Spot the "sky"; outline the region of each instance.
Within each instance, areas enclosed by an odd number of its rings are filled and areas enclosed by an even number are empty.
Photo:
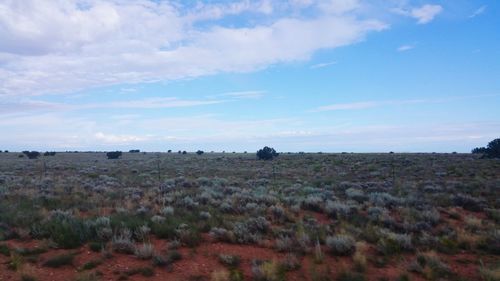
[[[252,1],[68,0],[0,0],[0,150],[97,151],[140,149],[144,151],[189,150],[220,151],[255,151],[267,144],[279,151],[332,152],[467,152],[500,136],[500,1],[492,0],[256,0]]]

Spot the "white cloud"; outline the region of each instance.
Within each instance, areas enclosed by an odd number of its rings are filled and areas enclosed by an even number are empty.
[[[303,7],[307,7],[311,6],[314,2],[314,0],[289,0],[289,1],[292,6],[293,7],[297,7],[301,8]]]
[[[148,98],[139,100],[121,101],[105,103],[82,105],[76,106],[77,109],[96,108],[119,108],[124,109],[128,108],[143,109],[166,108],[189,107],[215,104],[225,102],[222,100],[193,100],[181,99],[173,97],[169,97],[167,98]]]
[[[375,19],[359,17],[351,13],[359,4],[355,1],[334,1],[332,11],[312,17],[299,15],[292,17],[275,13],[272,1],[244,1],[226,4],[202,4],[188,11],[180,4],[164,1],[140,0],[121,1],[101,0],[21,0],[0,2],[0,95],[5,96],[72,92],[83,89],[122,83],[132,83],[182,79],[224,72],[244,72],[257,70],[276,64],[308,59],[317,50],[344,46],[361,41],[368,33],[385,29],[387,25]],[[228,16],[247,12],[265,15],[267,20],[261,21],[250,20],[241,26],[228,26],[216,20]]]
[[[125,135],[105,134],[101,132],[97,132],[94,136],[96,140],[111,144],[125,144],[139,142],[143,142],[149,140],[149,138],[143,136]]]
[[[310,66],[310,69],[315,69],[322,68],[337,64],[337,62],[335,61],[331,61],[333,62],[328,62],[315,64]]]
[[[10,101],[0,102],[0,116],[11,114],[21,114],[25,113],[29,114],[35,112],[55,112],[84,110],[95,109],[107,109],[111,108],[124,109],[161,109],[172,108],[191,107],[218,104],[229,101],[228,100],[216,99],[182,99],[174,97],[154,97],[150,98],[121,101],[115,101],[95,103],[61,103],[40,101],[31,99],[14,100]],[[247,94],[247,98],[252,98],[252,93],[248,92]],[[253,98],[257,98],[258,92],[253,92]],[[241,97],[234,96],[237,98],[245,98],[242,93]]]
[[[496,97],[500,96],[500,94],[485,94],[481,95],[457,96],[452,96],[440,98],[415,99],[401,100],[395,100],[367,101],[348,103],[341,103],[323,106],[321,106],[311,111],[313,112],[332,111],[347,110],[356,110],[373,108],[385,106],[395,106],[411,104],[432,103],[443,103],[463,100],[472,99],[477,99],[491,97]]]
[[[322,0],[324,1],[319,1],[319,8],[328,13],[335,14],[342,14],[353,11],[360,7],[361,5],[359,0]]]
[[[398,47],[397,51],[402,52],[410,50],[415,48],[415,46],[413,45],[403,45],[399,47]]]
[[[482,14],[486,11],[487,6],[485,5],[480,7],[472,13],[469,17],[469,18],[473,18],[478,16]]]
[[[380,104],[379,102],[369,101],[366,102],[345,103],[343,103],[330,105],[318,107],[315,111],[328,111],[347,110],[355,110],[371,108],[379,106]]]
[[[219,95],[220,96],[224,96],[239,99],[257,99],[262,98],[265,94],[267,92],[263,91],[239,91],[237,92],[230,92]]]
[[[443,11],[443,8],[439,5],[434,5],[426,4],[419,8],[413,8],[410,13],[411,16],[416,19],[418,24],[426,24],[430,22],[439,14]]]
[[[436,5],[426,4],[420,7],[414,7],[408,6],[406,2],[404,2],[397,7],[390,9],[393,13],[404,16],[411,17],[418,20],[417,21],[418,24],[426,24],[432,21],[439,14],[443,11],[442,6]]]
[[[59,110],[67,108],[67,106],[63,104],[25,99],[18,101],[0,101],[0,116],[2,115],[16,113],[30,112],[34,111]]]

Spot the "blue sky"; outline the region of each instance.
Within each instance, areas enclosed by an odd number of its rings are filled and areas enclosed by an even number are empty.
[[[184,150],[253,151],[265,145],[274,146],[278,151],[371,152],[397,151],[404,152],[467,152],[500,136],[500,2],[483,0],[423,1],[390,0],[190,1],[111,0],[9,1],[0,2],[0,131],[0,149],[19,150],[126,150],[135,148],[148,151]]]

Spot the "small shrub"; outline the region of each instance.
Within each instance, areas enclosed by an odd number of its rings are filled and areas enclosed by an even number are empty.
[[[299,269],[301,267],[301,263],[299,259],[296,255],[289,253],[288,253],[282,261],[281,264],[284,269],[288,271],[291,271]]]
[[[356,250],[353,257],[354,267],[357,271],[362,272],[364,272],[366,268],[367,264],[366,252],[368,247],[366,243],[364,242],[357,242],[356,245]]]
[[[192,248],[197,246],[201,243],[201,239],[202,239],[201,235],[197,229],[192,228],[190,229],[177,230],[177,235],[179,238],[182,244]]]
[[[100,259],[94,259],[96,260],[92,260],[84,264],[80,269],[81,270],[89,270],[93,269],[102,264],[102,260]]]
[[[4,255],[5,256],[10,256],[10,248],[5,244],[0,244],[0,254]]]
[[[337,255],[343,256],[350,255],[354,252],[355,248],[355,241],[351,236],[345,235],[339,235],[335,236],[330,236],[326,238],[326,245],[328,249],[332,254]]]
[[[294,249],[294,245],[293,241],[290,237],[286,236],[285,236],[277,239],[276,240],[276,247],[278,251],[283,252],[287,251],[288,252],[292,251]]]
[[[482,211],[483,207],[480,200],[467,194],[462,194],[457,194],[452,196],[452,202],[456,205],[454,206],[459,206],[465,209],[470,211],[477,212]]]
[[[218,241],[231,243],[234,242],[235,238],[233,233],[223,228],[219,228],[215,227],[211,229],[209,233],[211,237]]]
[[[120,253],[129,254],[133,254],[135,251],[135,246],[132,240],[131,239],[131,232],[126,229],[125,229],[118,235],[113,237],[113,238],[111,242],[111,246],[114,251]]]
[[[212,217],[210,213],[205,211],[201,211],[199,215],[202,220],[206,221],[210,219]]]
[[[322,251],[321,246],[318,240],[317,239],[316,244],[314,250],[314,262],[318,264],[321,264],[323,262],[324,258],[323,252]]]
[[[438,255],[433,252],[429,252],[425,254],[419,254],[417,257],[417,262],[422,266],[423,270],[423,274],[427,279],[434,280],[440,280],[438,279],[449,277],[452,272],[449,267],[449,266],[442,262],[438,256]]]
[[[482,262],[481,260],[480,263],[480,267],[479,272],[481,277],[483,281],[500,281],[500,267],[493,269],[486,268]]]
[[[129,276],[140,274],[145,277],[150,277],[154,275],[154,269],[150,267],[138,267],[140,268],[136,268],[130,269],[124,272],[124,275]]]
[[[225,270],[219,270],[212,272],[211,276],[211,280],[214,281],[231,281],[230,276],[230,272],[224,269]]]
[[[482,220],[472,216],[469,216],[465,218],[465,228],[470,231],[473,232],[477,232],[482,226]]]
[[[173,216],[174,214],[174,208],[171,206],[167,206],[165,207],[161,210],[161,214],[166,217]]]
[[[152,232],[157,238],[162,239],[172,239],[176,238],[177,234],[176,229],[177,231],[177,225],[170,223],[168,220],[163,223],[159,224],[153,224],[152,227]]]
[[[234,268],[238,267],[241,261],[240,257],[235,255],[228,255],[220,254],[218,257],[220,262],[226,266],[233,268]]]
[[[168,264],[168,262],[167,258],[161,255],[153,255],[152,260],[152,264],[155,266],[163,266]]]
[[[182,259],[182,255],[176,250],[171,250],[173,251],[169,251],[167,255],[167,263],[170,264],[171,264],[177,261]]]
[[[326,204],[325,209],[325,213],[329,216],[333,218],[346,218],[348,217],[352,214],[355,209],[351,206],[347,204],[337,201],[328,201]]]
[[[496,229],[488,232],[484,237],[478,244],[478,248],[487,252],[494,255],[500,255],[500,230]]]
[[[139,241],[143,241],[141,242],[148,241],[148,237],[151,230],[147,225],[143,225],[134,231],[134,237]]]
[[[412,251],[413,249],[412,239],[411,235],[405,234],[398,234],[390,232],[385,232],[383,238],[377,243],[377,247],[378,251],[385,255],[390,255],[400,253],[404,251]]]
[[[105,246],[105,244],[100,242],[90,242],[88,245],[91,251],[96,252],[100,252]]]
[[[49,250],[45,247],[38,247],[36,248],[17,248],[16,247],[15,252],[23,256],[29,256],[38,255],[44,253],[45,253]]]
[[[11,253],[10,259],[8,263],[8,268],[16,271],[22,268],[24,262],[24,258],[20,255],[16,253]]]
[[[73,254],[63,254],[51,258],[44,262],[43,265],[44,266],[46,267],[57,268],[67,265],[72,265],[75,255]]]
[[[285,272],[283,268],[280,264],[275,261],[271,261],[263,262],[254,261],[252,268],[252,272],[254,280],[259,281],[285,281]]]
[[[319,268],[319,269],[314,266],[311,269],[311,280],[314,281],[331,281],[332,279],[332,273],[329,267],[325,267]]]
[[[36,277],[35,277],[32,275],[26,273],[22,273],[21,276],[21,281],[35,281],[37,280]]]
[[[336,281],[365,281],[366,279],[364,275],[360,273],[343,270],[337,275]]]
[[[99,281],[102,274],[98,272],[87,272],[85,273],[81,273],[77,275],[72,279],[70,280],[75,281]]]
[[[410,281],[410,278],[408,274],[406,273],[401,273],[396,279],[396,281]]]
[[[72,249],[77,248],[87,241],[90,235],[89,228],[82,220],[75,218],[68,212],[61,211],[57,210],[52,212],[48,220],[42,224],[42,231],[57,244],[58,247],[66,249]]]
[[[135,249],[134,253],[137,258],[145,260],[147,259],[151,259],[153,257],[154,253],[154,249],[153,245],[148,243],[145,243],[140,246],[135,248]]]

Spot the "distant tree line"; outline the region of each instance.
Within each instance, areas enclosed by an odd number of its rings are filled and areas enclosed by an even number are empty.
[[[257,151],[256,155],[258,160],[271,160],[279,156],[275,149],[267,146]],[[37,151],[31,151],[25,150],[18,157],[26,157],[30,159],[35,159],[39,158],[42,154]],[[111,151],[106,153],[107,159],[119,159],[123,155],[122,151]],[[43,153],[43,156],[55,156],[57,152],[52,152],[46,151],[48,152]],[[478,148],[473,150],[473,153],[479,153],[478,151],[482,152],[488,148]],[[129,150],[129,153],[138,153],[142,152],[138,149]],[[184,155],[189,153],[184,150],[179,150],[177,154],[182,154]],[[205,153],[203,150],[198,150],[195,152],[197,155],[201,155]],[[67,151],[67,153],[78,153],[78,151]],[[172,150],[168,150],[168,153],[172,153]],[[7,153],[10,151],[6,150],[3,152]],[[211,153],[215,153],[212,150]],[[221,152],[225,154],[225,151]],[[246,155],[247,151],[244,152]],[[236,153],[235,151],[231,153]],[[0,153],[2,153],[1,149]]]
[[[25,156],[29,158],[30,159],[38,159],[40,155],[42,155],[40,152],[36,151],[32,151],[24,150],[26,151],[22,151],[22,154],[18,156],[20,157],[24,157]],[[46,151],[48,152],[43,153],[43,157],[44,156],[55,156],[56,154],[56,152],[52,152]]]

